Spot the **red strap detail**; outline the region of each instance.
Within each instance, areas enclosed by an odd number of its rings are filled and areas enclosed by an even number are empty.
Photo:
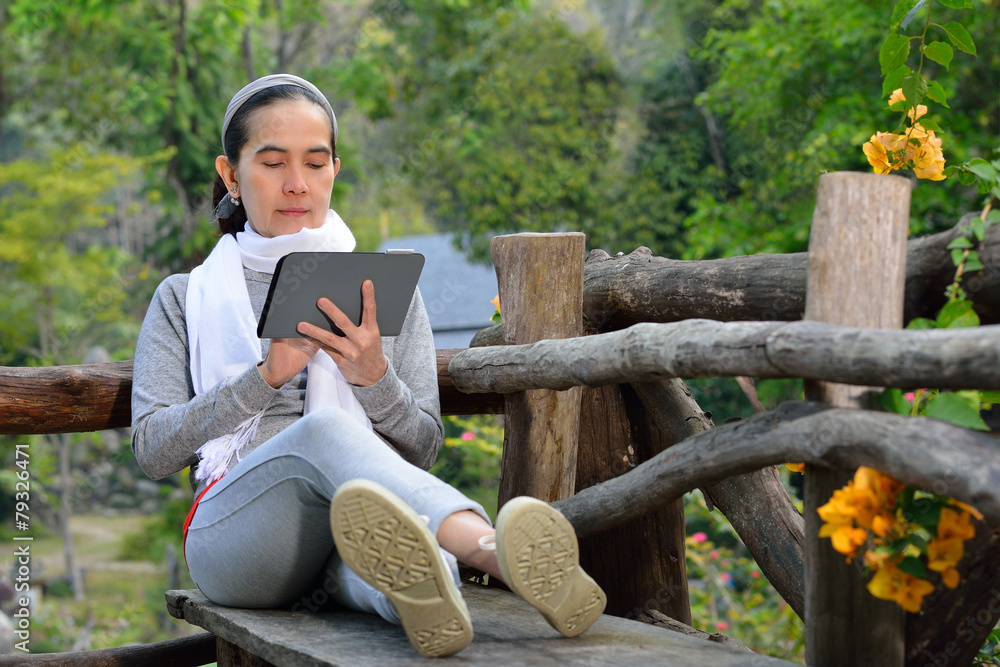
[[[210,483],[198,496],[195,500],[189,512],[183,525],[183,535],[182,550],[184,553],[186,564],[186,540],[189,527],[193,519],[198,506],[204,495],[219,481],[224,478],[224,475]]]

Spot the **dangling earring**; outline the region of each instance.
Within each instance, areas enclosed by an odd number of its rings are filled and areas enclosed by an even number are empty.
[[[228,191],[220,200],[215,210],[215,217],[220,220],[228,219],[235,211],[239,205],[239,201],[237,197],[233,197]],[[233,193],[237,192],[235,186],[231,188]]]
[[[239,206],[240,202],[238,196],[235,194],[237,190],[235,186],[233,186],[232,189],[232,193],[231,198],[232,202],[235,206]]]

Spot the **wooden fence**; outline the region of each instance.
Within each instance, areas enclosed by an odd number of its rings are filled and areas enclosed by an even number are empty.
[[[951,664],[968,664],[1000,616],[1000,574],[996,569],[1000,530],[1000,442],[990,435],[923,418],[906,418],[871,410],[872,386],[1000,389],[1000,325],[967,330],[898,331],[913,316],[933,316],[954,270],[946,246],[963,228],[906,242],[910,184],[899,177],[829,173],[821,177],[809,255],[775,255],[692,262],[655,258],[644,249],[614,258],[595,250],[584,263],[582,234],[517,235],[494,238],[493,251],[503,306],[503,326],[479,337],[490,346],[438,351],[438,373],[444,414],[505,413],[506,419],[500,502],[524,493],[554,502],[580,533],[583,562],[609,593],[609,612],[630,617],[652,607],[690,624],[684,563],[683,494],[697,487],[727,517],[775,589],[806,622],[809,665],[873,664],[922,666],[944,654]],[[815,535],[814,511],[858,464],[875,467],[912,486],[947,494],[975,506],[986,515],[960,564],[961,586],[929,595],[920,615],[908,615],[866,594],[861,574]],[[40,369],[0,369],[0,433],[71,432],[128,426],[132,363]],[[680,379],[718,376],[799,377],[807,379],[807,400],[716,428]],[[977,250],[986,269],[967,276],[965,285],[985,323],[1000,322],[1000,232],[991,228]],[[806,519],[795,509],[772,466],[787,461],[806,461]]]

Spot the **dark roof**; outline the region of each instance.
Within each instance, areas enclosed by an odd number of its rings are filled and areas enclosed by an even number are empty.
[[[479,330],[490,325],[496,307],[490,302],[497,294],[497,279],[492,264],[471,264],[453,245],[447,233],[387,239],[379,248],[380,252],[390,248],[412,249],[425,256],[425,264],[418,283],[434,334],[435,344],[438,349],[467,347],[473,335]]]

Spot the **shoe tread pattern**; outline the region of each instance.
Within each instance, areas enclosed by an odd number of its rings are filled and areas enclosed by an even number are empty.
[[[408,525],[378,503],[366,498],[355,498],[346,503],[341,514],[342,531],[348,545],[358,551],[356,562],[360,561],[367,571],[367,577],[376,581],[375,586],[395,591],[404,589],[424,581],[433,576],[431,561],[426,549]]]
[[[575,536],[568,535],[564,529],[551,517],[539,512],[533,512],[517,525],[517,530],[513,536],[515,551],[515,560],[519,578],[528,588],[535,599],[547,603],[554,594],[560,591],[577,566],[576,543]]]

